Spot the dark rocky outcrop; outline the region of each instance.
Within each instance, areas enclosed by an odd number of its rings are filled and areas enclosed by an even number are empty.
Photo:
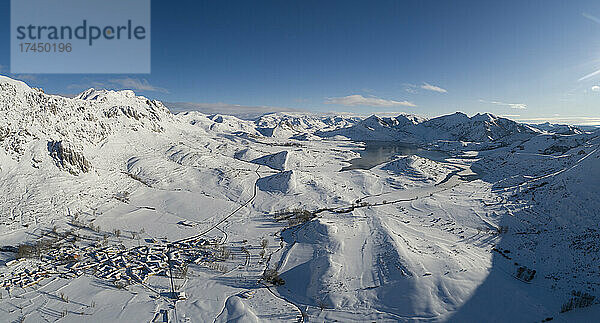
[[[74,175],[77,175],[81,173],[86,173],[90,171],[92,167],[89,162],[82,153],[75,150],[67,144],[62,141],[49,141],[48,144],[48,151],[58,167],[67,171]]]

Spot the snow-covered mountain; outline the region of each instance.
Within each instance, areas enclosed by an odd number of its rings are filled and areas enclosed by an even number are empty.
[[[562,134],[566,135],[581,134],[585,132],[578,127],[570,125],[562,124],[553,124],[549,122],[538,124],[528,124],[532,127],[544,131],[551,133]]]
[[[321,116],[306,114],[275,113],[264,115],[257,119],[255,123],[258,131],[265,136],[304,138],[319,131],[330,131],[351,126],[361,121],[361,117],[347,116],[328,116],[330,115]]]
[[[73,99],[45,94],[39,90],[30,88],[24,83],[0,76],[0,124],[3,152],[17,160],[32,152],[34,146],[38,143],[46,144],[62,142],[62,146],[78,146],[82,149],[96,145],[111,135],[123,131],[136,131],[140,129],[157,132],[163,131],[162,122],[169,120],[172,116],[162,103],[135,96],[132,91],[97,91],[91,88]]]
[[[392,118],[382,118],[374,115],[351,127],[325,132],[320,135],[326,136],[341,135],[356,140],[374,140],[428,143],[439,141],[452,141],[484,143],[489,147],[495,145],[505,145],[509,143],[530,138],[540,133],[540,131],[527,125],[521,124],[505,118],[495,116],[488,113],[480,114],[470,117],[463,113],[457,113],[429,119],[420,118],[416,116],[402,115]]]
[[[275,112],[250,121],[227,115],[192,112],[173,114],[161,103],[124,91],[87,90],[73,99],[50,95],[5,77],[0,77],[0,258],[0,317],[8,321],[145,321],[172,320],[196,322],[266,321],[421,322],[555,321],[592,321],[598,312],[600,241],[599,223],[600,133],[561,127],[533,127],[488,114],[467,115],[459,113],[428,119],[405,114],[394,118],[333,116]],[[339,171],[368,150],[355,141],[403,141],[443,151],[444,158],[431,159],[416,150],[400,150],[372,168]]]

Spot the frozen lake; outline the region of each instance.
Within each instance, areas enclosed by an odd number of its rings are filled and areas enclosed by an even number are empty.
[[[366,141],[363,149],[359,150],[360,157],[348,161],[351,165],[342,168],[341,171],[356,169],[370,169],[381,164],[392,160],[397,156],[407,156],[416,155],[420,157],[427,158],[432,160],[441,161],[448,157],[448,154],[440,151],[433,151],[420,148],[416,145],[411,143],[384,141]]]

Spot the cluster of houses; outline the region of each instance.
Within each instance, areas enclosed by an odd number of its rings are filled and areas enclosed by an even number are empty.
[[[39,283],[40,281],[49,276],[50,273],[54,271],[53,267],[49,265],[44,266],[40,265],[32,265],[28,263],[26,264],[21,260],[13,260],[6,263],[7,267],[18,267],[10,274],[4,275],[0,274],[0,278],[2,278],[2,288],[9,291],[16,287],[25,288]]]
[[[51,272],[70,277],[77,277],[86,273],[111,282],[118,286],[123,286],[145,282],[150,276],[157,275],[168,276],[185,275],[187,265],[191,263],[202,264],[221,260],[215,247],[215,242],[199,238],[194,240],[165,244],[154,243],[149,245],[127,248],[123,245],[78,247],[74,244],[66,244],[49,250],[39,257],[40,263],[45,265],[39,265],[35,270],[27,266],[15,266],[25,259],[13,260],[6,265],[14,268],[13,272],[5,277],[2,285],[6,288],[31,286],[38,283]]]

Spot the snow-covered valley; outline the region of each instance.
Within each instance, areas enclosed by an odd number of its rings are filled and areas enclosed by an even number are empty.
[[[600,312],[598,301],[600,282],[600,131],[588,132],[572,127],[534,127],[489,114],[467,115],[460,113],[429,119],[406,114],[393,118],[274,113],[252,120],[193,112],[172,113],[161,102],[148,100],[129,91],[89,90],[72,99],[47,94],[0,75],[0,248],[0,321],[49,322],[140,322],[272,322],[289,321],[314,322],[490,322],[593,321]],[[395,154],[372,168],[342,170],[364,150],[366,141],[401,142],[446,157],[429,159],[426,154]]]

